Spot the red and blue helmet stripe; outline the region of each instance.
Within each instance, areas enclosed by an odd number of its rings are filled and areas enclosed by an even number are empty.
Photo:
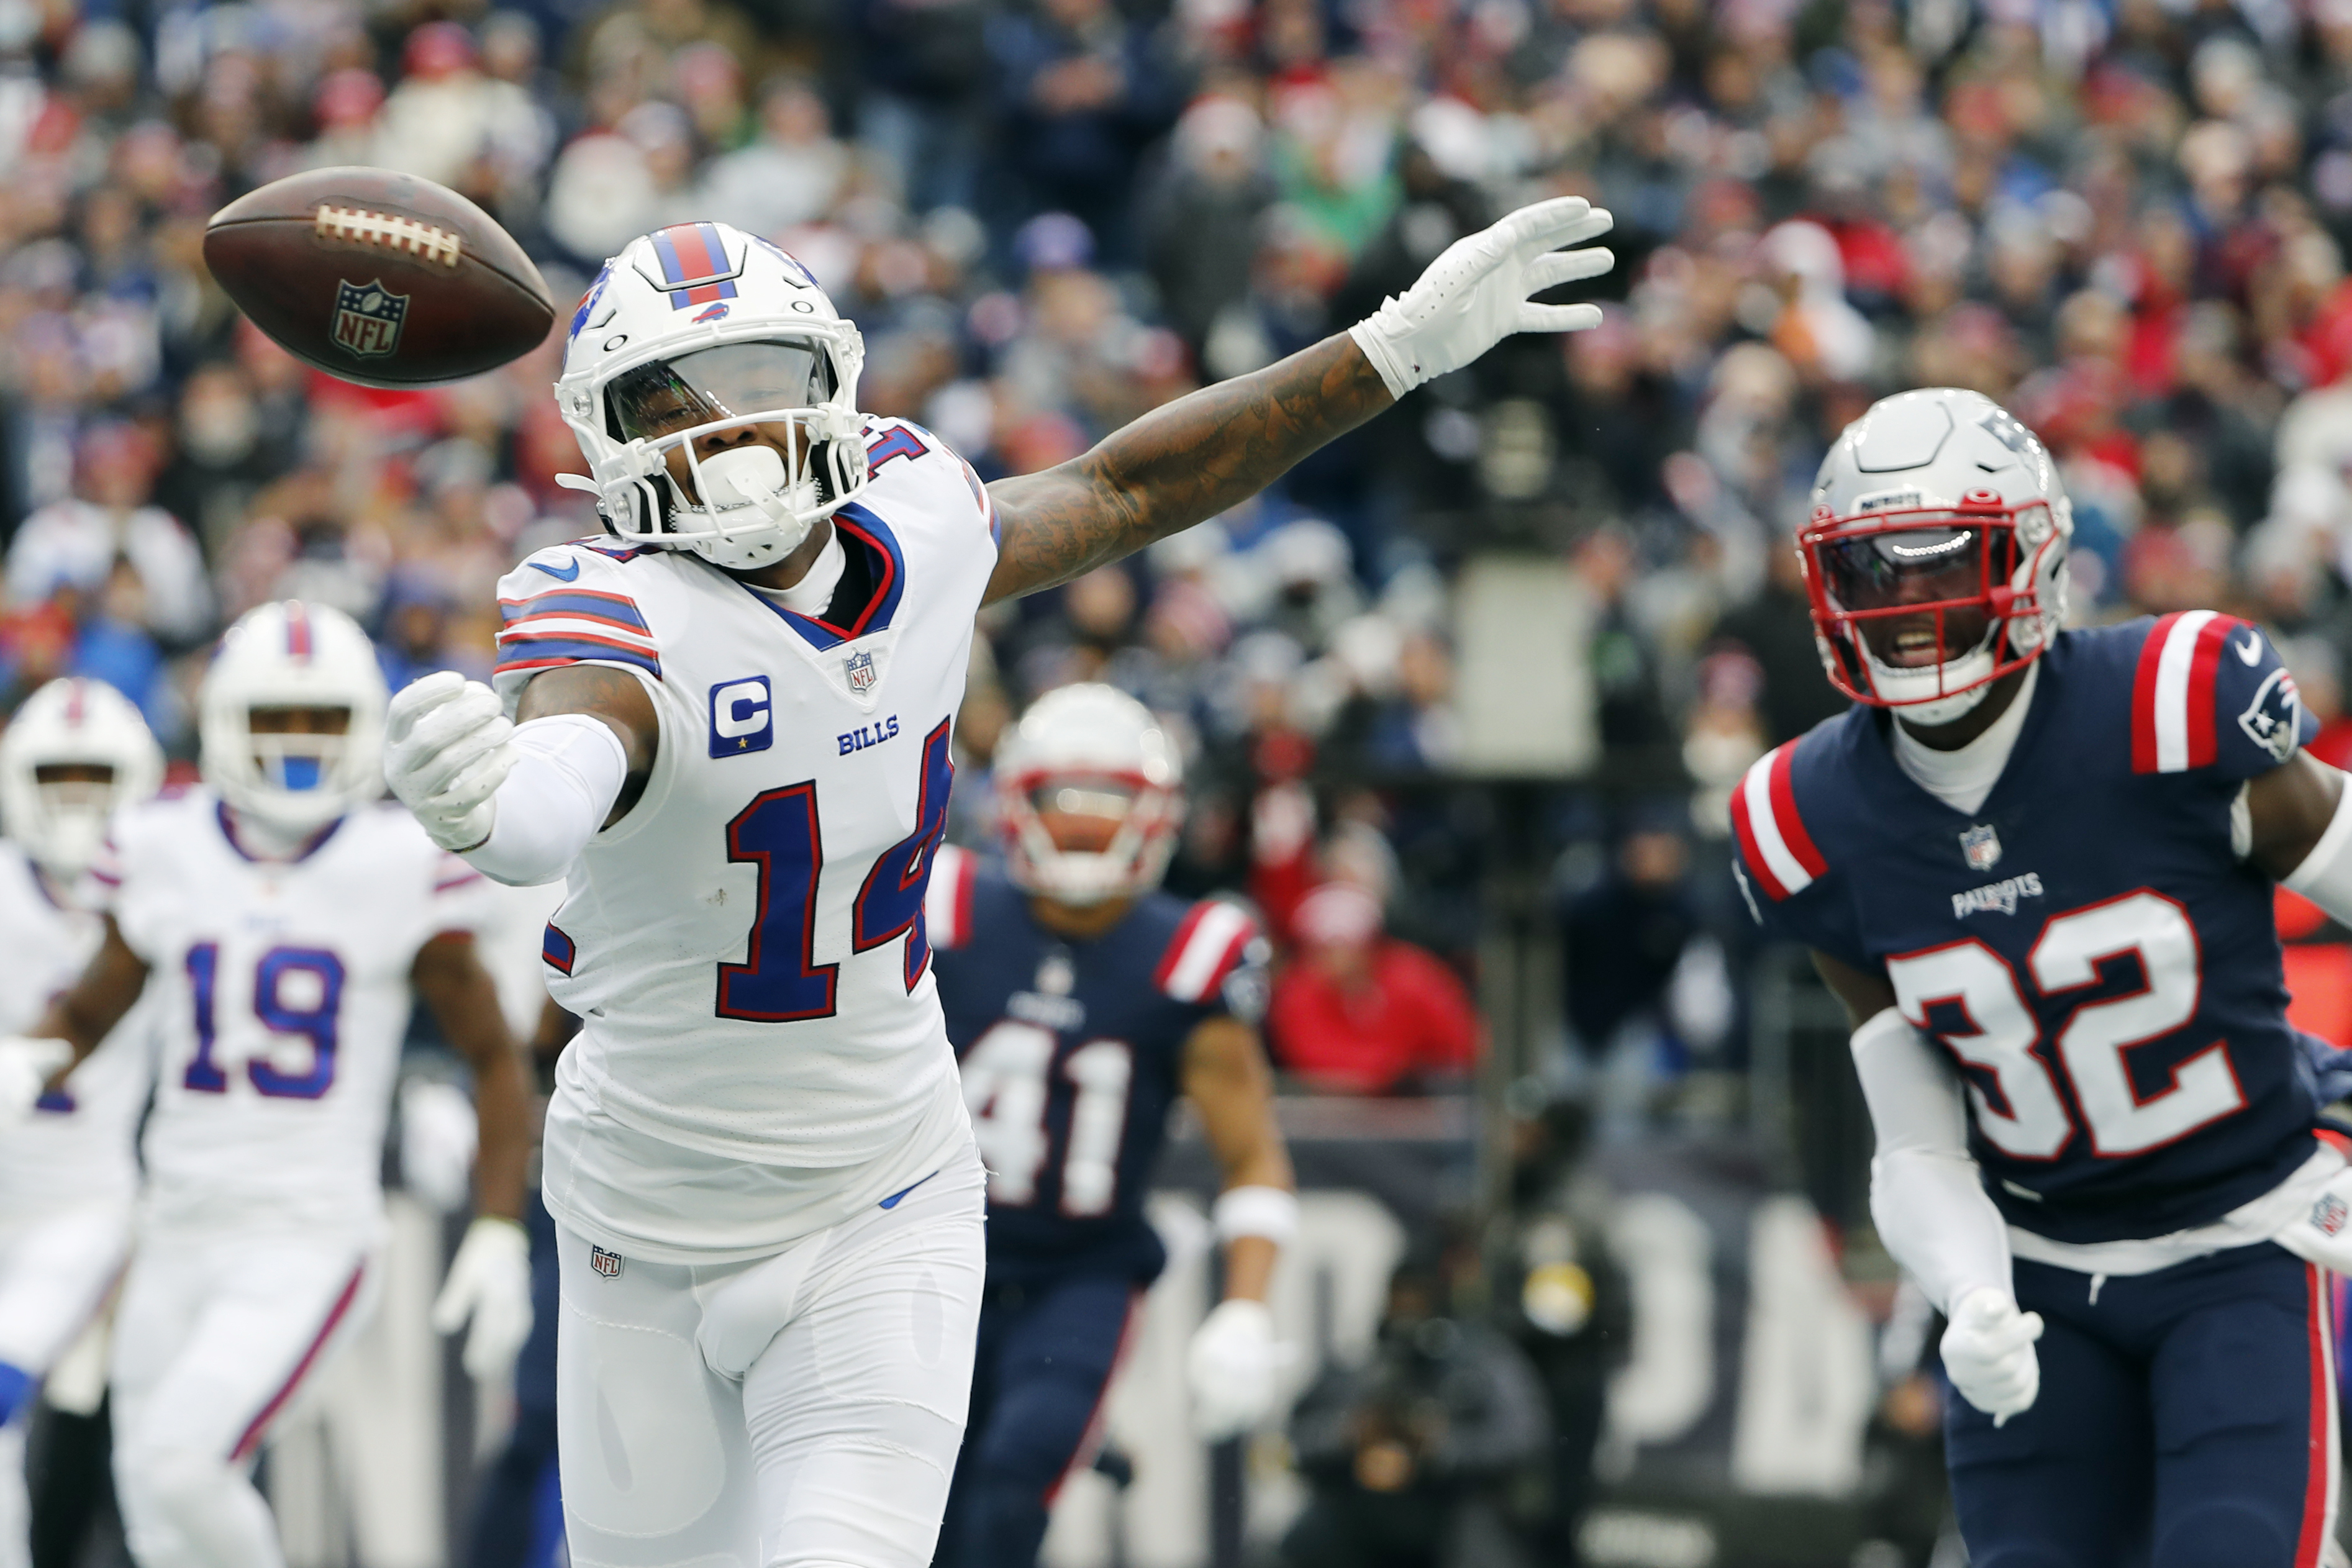
[[[734,278],[740,269],[730,263],[715,223],[697,222],[671,225],[655,232],[650,238],[663,274],[662,282],[670,286],[669,298],[674,309],[706,305],[738,297]]]

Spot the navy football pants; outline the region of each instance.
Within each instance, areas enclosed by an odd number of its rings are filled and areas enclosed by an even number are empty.
[[[2316,1568],[2335,1515],[2336,1440],[2329,1276],[2267,1242],[2219,1253],[2147,1275],[2104,1277],[2021,1260],[2013,1265],[2019,1305],[2043,1316],[2040,1394],[2032,1408],[2000,1427],[1955,1395],[1948,1398],[1947,1441],[1956,1510],[1972,1568]]]
[[[1045,1532],[1050,1504],[1067,1473],[1090,1456],[1103,1397],[1141,1296],[1128,1278],[1094,1276],[1067,1279],[1032,1289],[991,1285],[981,1315],[971,1409],[945,1516],[934,1568],[1032,1568]]]

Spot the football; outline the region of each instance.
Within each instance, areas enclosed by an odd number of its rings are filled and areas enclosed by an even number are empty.
[[[506,364],[544,342],[555,318],[547,285],[518,243],[481,208],[452,190],[412,175],[373,167],[330,167],[290,175],[253,191],[214,214],[203,242],[205,263],[228,296],[267,335],[305,362],[341,379],[373,388],[405,388],[455,381]]]

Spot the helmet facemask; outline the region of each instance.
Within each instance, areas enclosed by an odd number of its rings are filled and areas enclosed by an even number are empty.
[[[26,823],[29,854],[46,869],[67,880],[77,877],[94,862],[104,841],[112,813],[127,796],[113,763],[95,758],[85,761],[44,761],[33,767],[32,821]]]
[[[846,404],[832,346],[821,337],[779,337],[724,343],[646,361],[614,375],[604,392],[606,434],[620,446],[621,466],[633,476],[637,504],[614,520],[616,533],[634,542],[683,545],[721,567],[744,570],[778,563],[801,545],[816,524],[863,487],[866,474],[860,415]]]
[[[998,787],[1010,877],[1025,890],[1073,906],[1089,906],[1141,894],[1158,886],[1172,853],[1183,808],[1175,790],[1139,773],[1039,771],[1002,776]]]
[[[1847,697],[1871,706],[1890,707],[1927,727],[1952,722],[1979,706],[1997,679],[2023,668],[2039,654],[2063,613],[2063,525],[2048,500],[2037,499],[2013,507],[1992,491],[1977,491],[1954,507],[1912,506],[1839,517],[1820,513],[1798,536],[1816,634],[1832,683]]]
[[[24,703],[0,739],[0,827],[60,886],[70,886],[98,857],[115,811],[150,797],[162,782],[163,757],[137,710],[117,693],[84,677],[50,682]]]

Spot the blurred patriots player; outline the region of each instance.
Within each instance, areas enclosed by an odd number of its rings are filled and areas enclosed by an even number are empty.
[[[199,695],[204,787],[122,811],[90,876],[107,890],[104,934],[87,968],[26,1036],[0,1042],[0,1062],[47,1066],[87,1057],[147,992],[161,1040],[155,1101],[142,1139],[146,1185],[115,1325],[111,1375],[116,1485],[131,1550],[143,1568],[270,1568],[284,1562],[269,1510],[248,1477],[254,1455],[290,1398],[366,1320],[377,1291],[383,1228],[380,1173],[384,1128],[414,986],[476,1073],[481,1211],[454,1261],[435,1316],[446,1329],[472,1317],[466,1363],[478,1376],[494,1375],[529,1333],[530,1284],[519,1209],[529,1139],[527,1080],[471,940],[488,883],[428,841],[406,811],[378,800],[384,688],[367,636],[340,611],[289,601],[253,610],[226,633]],[[27,1109],[20,1071],[0,1116]]]
[[[552,996],[583,1025],[562,1061],[545,1135],[543,1192],[562,1232],[558,1424],[568,1541],[576,1558],[628,1568],[680,1563],[918,1566],[930,1560],[967,1410],[983,1275],[982,1179],[936,992],[923,904],[951,788],[950,736],[981,605],[1055,585],[1231,507],[1422,382],[1465,365],[1511,332],[1589,328],[1598,307],[1531,303],[1530,294],[1609,269],[1607,251],[1579,248],[1611,225],[1579,198],[1532,205],[1447,249],[1413,288],[1344,335],[1157,410],[1066,465],[988,486],[929,432],[856,408],[863,340],[796,260],[721,223],[679,224],[637,239],[607,264],[575,312],[555,397],[585,456],[608,535],[538,552],[504,580],[498,692],[436,674],[395,696],[386,776],[436,840],[501,882],[569,882],[546,938]]]
[[[1093,1454],[1107,1386],[1165,1252],[1141,1206],[1177,1096],[1192,1101],[1225,1179],[1213,1218],[1226,1248],[1224,1299],[1196,1333],[1188,1361],[1198,1430],[1213,1440],[1233,1437],[1266,1415],[1276,1396],[1276,1351],[1265,1296],[1279,1246],[1296,1230],[1297,1203],[1255,1020],[1264,1008],[1265,945],[1251,917],[1230,903],[1185,901],[1158,891],[1182,818],[1180,758],[1144,706],[1110,686],[1080,684],[1043,695],[999,746],[995,777],[1006,857],[1000,867],[951,846],[940,850],[927,904],[941,1003],[989,1180],[987,1276],[970,1421],[936,1563],[959,1568],[1025,1568],[1034,1562],[1061,1480]]]
[[[2313,727],[2273,644],[2254,625],[2201,610],[2084,632],[2063,630],[2071,510],[2048,452],[2015,418],[1978,393],[1938,388],[1883,399],[1843,434],[1822,465],[1800,546],[1825,669],[1857,706],[1758,761],[1734,797],[1738,873],[1762,925],[1805,944],[1855,1023],[1852,1049],[1877,1134],[1871,1205],[1885,1245],[1950,1320],[1940,1350],[1952,1386],[1947,1444],[1958,1522],[1977,1568],[2315,1564],[2331,1555],[2338,1458],[2328,1274],[2352,1264],[2352,1176],[2336,1147],[2320,1139],[2286,1005],[2271,889],[2282,882],[2341,918],[2352,914],[2352,802],[2340,774],[2300,752]]]
[[[29,1561],[24,1461],[29,1406],[46,1373],[101,1310],[127,1258],[138,1172],[131,1141],[150,1085],[145,1036],[135,1021],[120,1029],[22,1124],[0,1130],[0,1568],[21,1568]],[[162,781],[163,756],[135,706],[102,683],[72,677],[46,685],[18,707],[0,743],[0,1031],[13,1033],[34,1024],[55,996],[70,986],[102,939],[102,919],[79,900],[82,878],[100,852],[111,812],[151,797]],[[16,1099],[41,1088],[34,1070],[19,1069]]]

